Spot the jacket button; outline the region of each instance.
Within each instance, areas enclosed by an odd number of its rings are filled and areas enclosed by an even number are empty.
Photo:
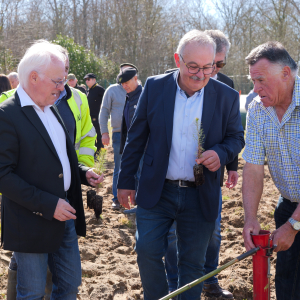
[[[63,178],[63,173],[60,173],[62,174],[58,174],[60,175],[57,177],[62,178]]]

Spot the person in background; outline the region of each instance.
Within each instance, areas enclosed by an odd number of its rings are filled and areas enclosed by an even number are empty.
[[[8,78],[5,74],[0,74],[0,93],[2,93],[12,89],[11,83],[10,82]]]
[[[254,90],[252,89],[247,96],[246,99],[245,107],[246,111],[248,111],[248,107],[249,105],[252,101],[258,94],[254,92]]]
[[[15,93],[15,88],[12,87],[11,82],[8,77],[9,76],[3,75],[5,74],[0,74],[0,103],[1,103],[7,99],[12,95]]]
[[[69,73],[67,78],[68,80],[68,85],[71,87],[75,88],[79,90],[83,93],[86,94],[86,89],[78,85],[78,81],[75,75],[71,73]]]
[[[12,89],[16,89],[18,87],[19,83],[18,73],[16,72],[12,72],[6,76],[8,77],[8,78],[11,84],[12,88]]]
[[[248,106],[246,133],[246,146],[242,156],[246,162],[243,172],[243,184],[242,188],[244,212],[244,227],[243,231],[244,243],[247,251],[255,247],[251,235],[258,235],[261,228],[257,213],[263,190],[264,180],[264,170],[265,160],[267,160],[269,170],[275,185],[281,194],[274,215],[276,230],[270,235],[277,254],[275,280],[276,300],[299,299],[300,291],[300,275],[299,260],[300,238],[300,191],[299,187],[300,177],[300,161],[299,157],[300,145],[299,129],[300,125],[300,79],[298,75],[298,65],[280,42],[268,42],[255,47],[245,59],[249,67],[249,73],[254,85],[254,92],[259,95]]]
[[[121,157],[120,151],[121,133],[120,134],[121,128],[122,116],[126,98],[126,92],[122,86],[118,82],[109,86],[106,90],[104,94],[100,112],[99,117],[99,122],[102,134],[102,143],[105,145],[109,145],[110,141],[108,126],[108,120],[111,116],[112,138],[112,144],[114,155],[114,162],[113,183],[112,190],[113,194],[112,205],[112,209],[116,210],[120,208],[120,204],[117,197],[117,183],[120,163]],[[130,63],[122,63],[120,66],[120,71],[126,68],[131,67],[135,68],[138,74],[137,67]]]
[[[100,151],[100,149],[104,147],[102,143],[100,127],[99,125],[98,118],[102,101],[103,96],[105,91],[105,89],[96,82],[96,75],[92,73],[88,73],[84,78],[85,82],[89,89],[88,92],[87,96],[90,110],[90,113],[94,128],[96,129],[97,135],[96,143],[95,145],[97,149],[96,153]]]

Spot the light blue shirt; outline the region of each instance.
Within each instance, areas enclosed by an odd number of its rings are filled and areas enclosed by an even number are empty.
[[[203,105],[204,88],[197,92],[192,96],[188,98],[183,90],[178,86],[178,76],[179,72],[177,72],[177,89],[176,93],[173,123],[173,128],[171,149],[169,159],[169,163],[166,178],[172,180],[182,180],[195,181],[193,170],[193,165],[194,167],[197,151],[197,135],[196,118],[199,118],[199,124],[201,124]]]
[[[58,105],[62,98],[67,95],[66,89],[65,89],[62,91],[61,92],[58,98],[55,102],[56,105]]]

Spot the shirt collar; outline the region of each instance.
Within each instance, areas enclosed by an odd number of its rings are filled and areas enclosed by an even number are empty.
[[[58,98],[55,102],[55,104],[58,104],[62,98],[66,96],[67,95],[66,88],[62,91],[61,92]]]
[[[213,75],[215,76],[212,76],[210,77],[214,79],[217,80],[217,76],[218,74]]]
[[[174,76],[176,76],[176,79],[177,91],[181,93],[182,94],[186,95],[186,92],[180,88],[179,83],[178,85],[179,74],[179,70],[175,72],[177,72],[178,73]],[[195,92],[193,96],[190,97],[192,97],[196,95],[197,96],[201,95],[203,93],[204,89],[204,86],[202,89]]]
[[[21,107],[28,106],[32,106],[37,109],[41,111],[43,110],[30,98],[30,97],[25,91],[22,87],[23,86],[19,85],[16,91],[18,93],[20,101]],[[45,107],[50,107],[53,105],[49,105]]]

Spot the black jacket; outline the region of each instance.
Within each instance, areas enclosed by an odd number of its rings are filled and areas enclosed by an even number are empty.
[[[64,190],[63,173],[62,166],[53,144],[42,122],[32,106],[21,107],[18,92],[0,105],[0,190],[2,194],[2,202],[1,239],[4,249],[20,252],[33,253],[50,253],[59,249],[64,234],[65,222],[57,221],[53,216],[59,198],[65,199],[66,195]],[[75,224],[77,234],[82,236],[86,235],[86,229],[80,182],[88,184],[84,175],[89,168],[78,165],[76,153],[57,109],[54,105],[52,111],[62,125],[66,134],[67,152],[71,169],[71,185],[68,191],[67,197],[71,205],[75,208],[77,217]]]
[[[75,85],[77,86],[73,87],[79,90],[86,95],[87,93],[86,89],[82,87],[77,84]]]
[[[138,101],[141,93],[142,93],[142,89],[143,89],[141,85],[138,85],[138,86],[134,91],[129,93],[126,95],[126,99],[123,111],[121,129],[121,135],[120,150],[120,154],[124,153],[123,152],[127,136],[127,133],[129,128],[127,128],[124,115],[124,110],[129,100],[129,123],[131,123],[131,121],[135,112]]]
[[[87,95],[90,111],[91,118],[98,118],[102,101],[102,100],[105,90],[104,88],[96,83],[93,87],[90,88]]]
[[[217,80],[224,83],[225,84],[234,89],[234,84],[232,79],[231,79],[227,76],[221,73],[218,73],[217,76]],[[237,171],[238,165],[238,155],[233,161],[226,165],[227,172],[228,171]],[[221,186],[223,186],[224,176],[224,171],[225,167],[223,166],[221,166],[220,187]]]

